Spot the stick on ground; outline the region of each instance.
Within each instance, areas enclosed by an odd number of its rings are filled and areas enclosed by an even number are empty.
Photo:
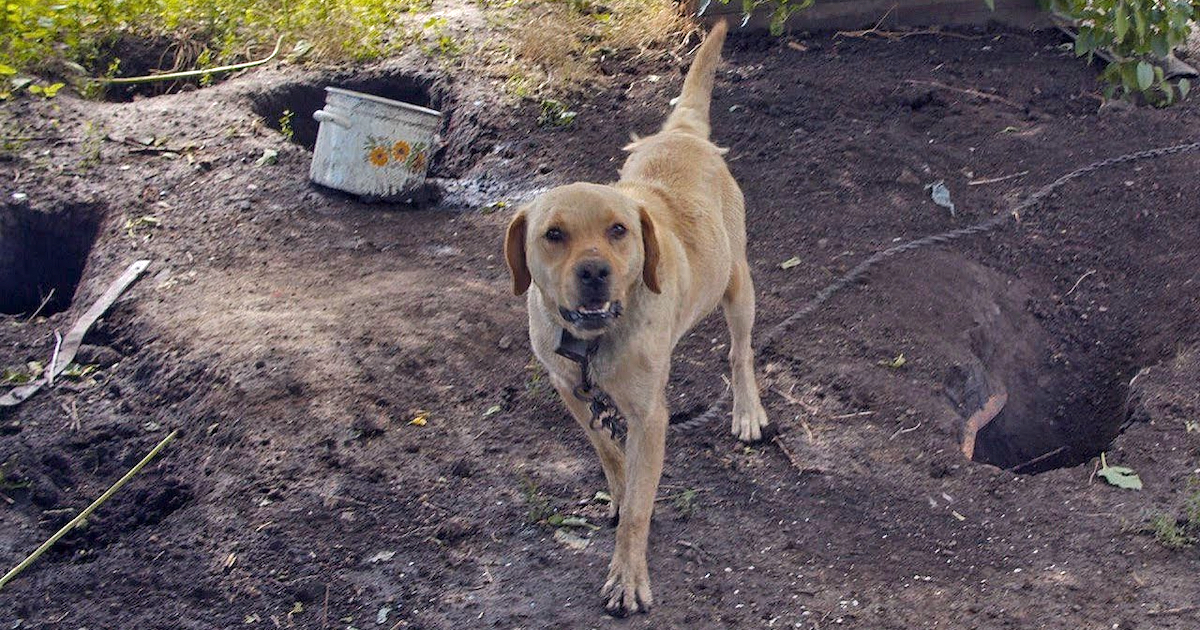
[[[97,499],[46,541],[23,561],[0,578],[0,590],[21,572],[35,561],[60,539],[88,517],[140,471],[146,465],[171,441],[176,437],[178,430],[174,430],[168,435],[137,464]]]

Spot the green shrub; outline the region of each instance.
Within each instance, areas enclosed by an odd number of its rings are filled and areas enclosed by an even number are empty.
[[[404,43],[403,29],[396,28],[398,19],[407,12],[429,8],[429,0],[7,0],[0,25],[0,65],[31,73],[62,72],[65,68],[82,66],[90,73],[104,73],[104,68],[97,67],[106,51],[123,36],[153,40],[160,37],[193,49],[190,60],[199,60],[207,67],[247,60],[250,47],[269,48],[280,35],[295,43],[306,42],[315,56],[334,60],[375,58]]]
[[[1079,29],[1075,44],[1076,54],[1090,59],[1101,50],[1109,51],[1113,58],[1101,75],[1108,82],[1105,94],[1111,98],[1119,91],[1124,96],[1141,95],[1147,102],[1158,105],[1168,105],[1178,97],[1186,97],[1191,83],[1183,78],[1174,87],[1164,78],[1163,70],[1147,61],[1150,55],[1165,57],[1176,47],[1185,43],[1191,31],[1192,23],[1200,9],[1200,0],[1047,0],[1050,9],[1077,22]]]
[[[770,7],[771,13],[768,24],[770,32],[777,36],[782,34],[787,21],[792,15],[814,4],[814,0],[740,0],[743,19],[743,24],[748,21],[751,15],[763,7]],[[699,12],[703,13],[710,3],[710,0],[701,1]],[[723,4],[728,5],[732,0],[718,0]]]

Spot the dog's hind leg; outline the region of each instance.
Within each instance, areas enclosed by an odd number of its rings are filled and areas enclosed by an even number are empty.
[[[732,434],[745,443],[762,440],[764,430],[769,422],[761,403],[754,371],[754,354],[751,344],[751,335],[755,317],[755,301],[753,284],[746,261],[742,258],[735,261],[730,281],[722,301],[723,310],[731,338],[731,347],[729,356],[732,376],[733,404]]]
[[[608,488],[612,501],[610,505],[609,516],[615,523],[619,516],[619,512],[625,489],[625,457],[621,445],[613,439],[608,430],[602,427],[592,428],[591,415],[587,405],[575,397],[570,387],[560,385],[556,383],[555,388],[575,419],[585,431],[600,460],[601,466],[608,484]]]

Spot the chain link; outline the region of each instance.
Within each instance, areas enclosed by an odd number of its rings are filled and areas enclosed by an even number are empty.
[[[769,347],[795,322],[810,314],[835,294],[860,279],[872,268],[889,258],[902,253],[937,244],[942,244],[995,229],[1038,204],[1053,192],[1069,182],[1092,172],[1114,165],[1151,158],[1158,158],[1200,149],[1200,141],[1152,149],[1121,155],[1092,163],[1065,174],[1039,189],[1017,205],[1009,212],[999,214],[976,224],[942,233],[927,236],[879,251],[862,261],[847,273],[824,288],[792,314],[774,326],[759,341],[759,352]],[[721,416],[732,395],[731,389],[726,387],[720,395],[703,413],[692,419],[671,425],[671,430],[677,433],[690,431],[706,425]]]

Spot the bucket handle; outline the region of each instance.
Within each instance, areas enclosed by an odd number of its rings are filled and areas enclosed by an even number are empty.
[[[318,110],[313,113],[314,120],[324,123],[325,122],[329,122],[337,125],[345,129],[351,129],[351,122],[346,118],[344,116],[323,110]]]

